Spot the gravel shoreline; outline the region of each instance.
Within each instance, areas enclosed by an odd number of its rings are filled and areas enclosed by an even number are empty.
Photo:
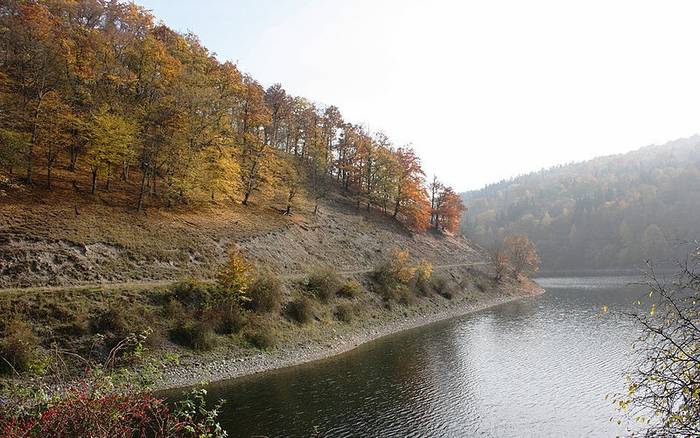
[[[243,357],[220,358],[208,361],[206,357],[173,367],[166,370],[157,386],[158,390],[171,390],[194,386],[204,382],[215,382],[232,379],[273,370],[295,366],[332,357],[350,351],[364,344],[389,335],[464,315],[509,302],[535,296],[545,292],[533,282],[515,290],[511,293],[469,303],[459,302],[447,309],[428,314],[406,317],[397,315],[395,319],[371,328],[359,327],[343,334],[331,336],[320,342],[309,342],[301,345],[283,346],[268,352],[261,352]]]

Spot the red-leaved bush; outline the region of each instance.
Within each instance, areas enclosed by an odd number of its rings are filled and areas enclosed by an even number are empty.
[[[20,410],[7,404],[15,401],[7,400],[0,400],[0,438],[33,437],[51,438],[76,437],[107,438],[186,437],[225,437],[226,433],[220,427],[216,421],[220,404],[208,411],[204,399],[206,392],[202,390],[192,392],[186,400],[172,405],[148,393],[99,393],[94,391],[89,384],[82,383],[68,388],[60,398],[39,406],[35,406]]]

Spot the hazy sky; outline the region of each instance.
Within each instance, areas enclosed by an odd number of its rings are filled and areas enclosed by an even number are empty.
[[[427,169],[460,190],[477,188],[491,182],[556,164],[635,149],[700,132],[700,1],[577,1],[321,0],[137,0],[168,25],[178,31],[192,31],[223,60],[232,60],[266,86],[279,82],[290,92],[320,103],[337,105],[347,120],[385,131],[397,144],[412,143],[421,156]]]

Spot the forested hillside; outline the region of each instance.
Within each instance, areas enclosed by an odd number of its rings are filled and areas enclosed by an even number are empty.
[[[649,146],[626,154],[603,157],[584,162],[560,166],[490,185],[480,190],[462,194],[468,209],[462,227],[467,236],[488,247],[507,234],[526,233],[536,244],[545,269],[608,269],[637,267],[650,257],[658,262],[674,258],[674,247],[678,241],[699,239],[700,232],[700,137],[695,136],[658,146]]]
[[[230,62],[221,62],[191,34],[180,34],[160,23],[147,11],[133,3],[103,0],[65,1],[8,0],[0,4],[0,193],[58,189],[140,210],[148,206],[171,207],[221,200],[274,205],[289,214],[302,197],[317,205],[331,186],[342,188],[358,207],[383,211],[413,230],[423,231],[432,223],[435,229],[457,230],[461,211],[460,199],[452,189],[438,184],[429,199],[424,170],[411,147],[396,147],[384,133],[374,133],[344,120],[338,107],[315,104],[306,98],[289,95],[279,84],[266,88]]]

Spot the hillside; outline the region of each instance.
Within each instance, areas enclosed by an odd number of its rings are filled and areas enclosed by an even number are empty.
[[[598,158],[589,161],[564,165],[493,184],[462,195],[468,210],[463,219],[462,230],[470,238],[487,248],[507,234],[525,233],[536,243],[544,270],[619,269],[640,267],[648,258],[663,263],[675,257],[676,242],[697,240],[700,235],[700,146],[700,137],[694,136],[665,144],[645,147],[629,153]]]
[[[138,370],[168,368],[163,385],[193,384],[203,379],[219,379],[319,358],[343,351],[382,335],[543,291],[515,270],[506,278],[495,275],[482,249],[456,234],[463,206],[458,194],[435,179],[427,185],[419,156],[409,147],[398,147],[382,132],[371,132],[342,118],[339,108],[288,94],[279,84],[265,88],[230,62],[221,62],[192,34],[178,34],[136,4],[117,1],[33,2],[18,0],[0,8],[0,226],[0,390],[10,381],[42,378],[52,383],[81,375],[87,366]],[[176,365],[161,363],[176,356]]]
[[[165,366],[159,387],[191,385],[203,380],[217,380],[327,357],[384,335],[540,292],[539,288],[525,278],[496,280],[483,251],[464,238],[435,232],[414,233],[380,211],[359,209],[339,191],[334,191],[318,206],[301,204],[293,215],[283,215],[276,206],[241,205],[233,202],[218,202],[182,209],[159,207],[139,212],[71,192],[71,187],[49,191],[35,190],[7,196],[0,201],[0,312],[7,316],[0,337],[0,349],[22,373],[21,378],[36,376],[32,363],[42,363],[49,368],[45,378],[67,375],[50,368],[61,362],[74,373],[80,373],[81,362],[70,355],[55,363],[54,354],[64,350],[96,362],[104,361],[114,344],[132,333],[149,332],[147,361],[175,357],[178,363]],[[237,249],[252,265],[255,278],[250,294],[268,296],[265,307],[243,303],[214,280],[231,252]],[[17,362],[8,346],[19,335],[28,363]],[[410,280],[386,279],[388,265],[412,274]],[[428,282],[418,280],[417,267],[429,261]],[[407,251],[408,259],[396,265],[396,250]],[[125,359],[118,364],[137,368],[142,365]],[[0,377],[8,379],[11,371],[0,367]]]
[[[279,275],[301,275],[316,266],[330,266],[343,272],[357,272],[370,270],[386,259],[394,248],[407,249],[415,259],[424,258],[435,264],[475,263],[484,261],[483,255],[465,239],[432,233],[414,233],[376,211],[358,210],[339,192],[321,205],[315,215],[310,204],[291,215],[282,215],[275,206],[243,206],[234,202],[213,203],[189,209],[154,208],[138,213],[130,209],[75,196],[66,200],[72,194],[55,189],[51,192],[35,191],[33,195],[0,198],[0,287],[61,286],[102,283],[170,281],[192,278],[212,279],[232,248],[239,248],[246,257],[257,265]]]

